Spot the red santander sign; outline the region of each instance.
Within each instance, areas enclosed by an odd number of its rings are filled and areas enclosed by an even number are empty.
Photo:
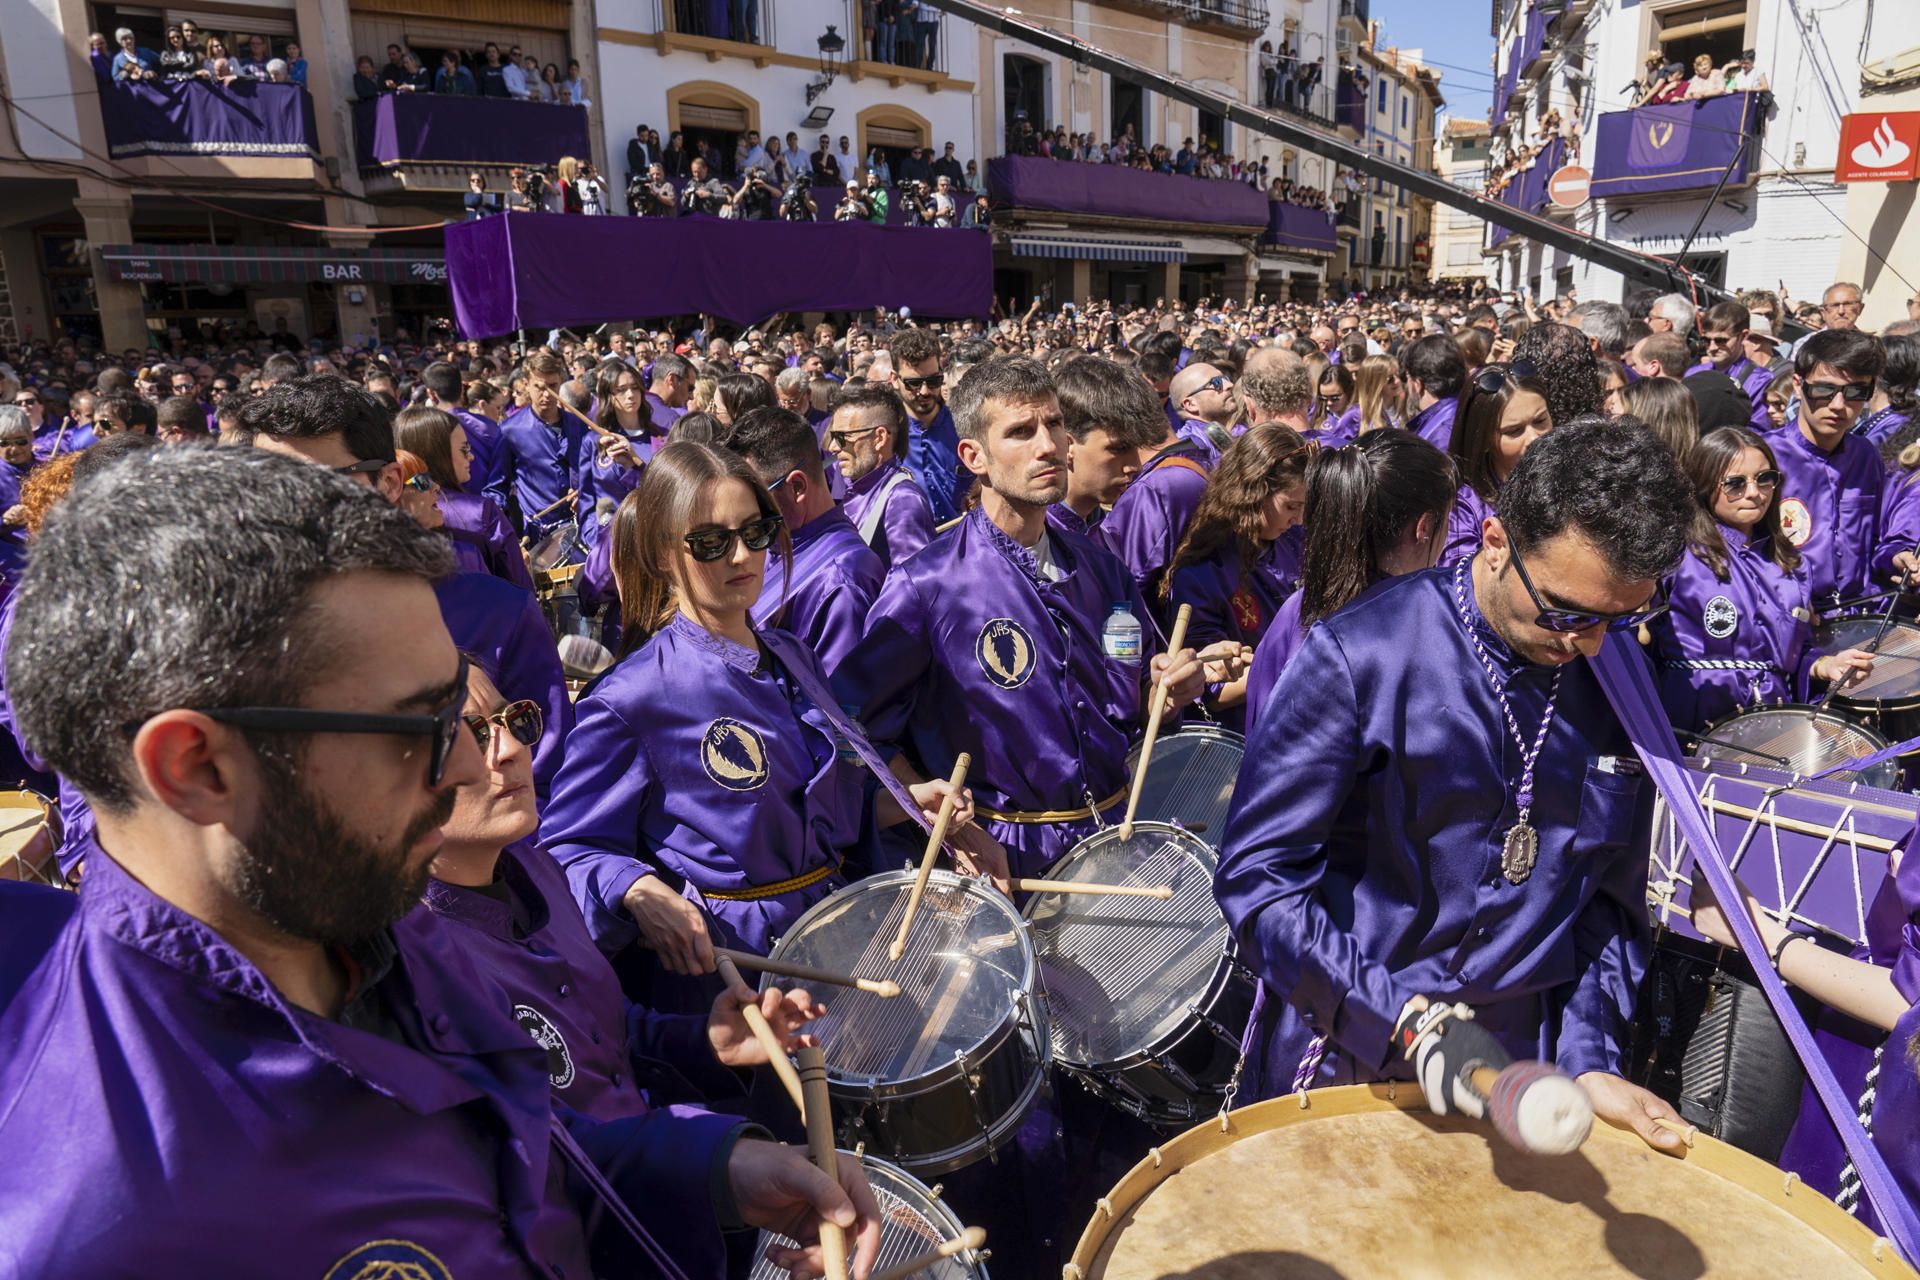
[[[1843,120],[1836,166],[1836,180],[1840,182],[1905,182],[1920,179],[1920,112],[1871,112],[1849,115]]]

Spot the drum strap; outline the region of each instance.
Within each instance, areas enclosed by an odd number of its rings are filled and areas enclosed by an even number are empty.
[[[1650,665],[1635,643],[1614,637],[1589,662],[1649,774],[1660,791],[1717,899],[1724,903],[1744,900],[1697,794],[1693,791],[1653,683]],[[1773,966],[1756,962],[1752,965],[1756,980],[1802,1062],[1810,1083],[1836,1129],[1864,1188],[1895,1244],[1910,1262],[1920,1258],[1920,1219],[1896,1186],[1885,1159],[1857,1118],[1854,1101],[1843,1090]],[[1750,917],[1743,911],[1725,913],[1741,953],[1754,958],[1767,952]]]
[[[550,1131],[551,1142],[559,1151],[564,1160],[589,1187],[615,1220],[628,1232],[662,1275],[670,1280],[688,1280],[686,1273],[659,1244],[568,1131],[557,1115],[552,1117]]]
[[[892,492],[912,478],[902,465],[898,470],[883,483],[873,498],[858,527],[858,531],[863,542],[870,546],[883,521],[886,505]]]
[[[1094,804],[1067,810],[1027,811],[999,811],[976,804],[975,812],[978,817],[1021,825],[1036,825],[1080,821],[1093,817],[1097,812],[1103,813],[1115,807],[1127,798],[1129,787],[1123,787],[1112,795]]]
[[[1671,670],[1727,670],[1768,672],[1785,677],[1789,674],[1775,664],[1756,660],[1722,659],[1671,659],[1662,661],[1663,668]]]

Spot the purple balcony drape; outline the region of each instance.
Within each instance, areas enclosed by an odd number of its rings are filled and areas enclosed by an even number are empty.
[[[464,165],[545,165],[567,156],[591,157],[586,107],[491,98],[435,94],[389,94],[353,103],[357,158],[361,168],[390,167],[413,163]]]
[[[1741,185],[1749,179],[1756,149],[1745,145],[1755,124],[1755,94],[1741,93],[1696,101],[1646,107],[1601,115],[1598,125],[1592,195],[1613,198],[1713,187],[1731,164],[1730,185]]]
[[[1265,193],[1242,182],[1204,179],[1137,170],[1118,165],[1058,161],[1046,158],[1002,156],[988,161],[987,184],[993,203],[1025,209],[1129,218],[1157,222],[1201,223],[1264,230],[1270,222]]]
[[[144,156],[230,156],[318,158],[314,108],[308,92],[301,86],[239,79],[225,85],[197,80],[103,83],[99,87],[103,119],[110,155],[116,160]]]

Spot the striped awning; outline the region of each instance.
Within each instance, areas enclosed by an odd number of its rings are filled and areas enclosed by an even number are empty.
[[[443,256],[430,250],[263,246],[175,245],[101,245],[102,259],[115,279],[131,282],[250,284],[254,283],[363,282],[447,284],[447,272]]]
[[[1133,239],[1121,237],[1087,236],[1015,235],[1010,238],[1009,246],[1014,257],[1028,257],[1136,263],[1183,263],[1187,261],[1187,251],[1179,241]]]

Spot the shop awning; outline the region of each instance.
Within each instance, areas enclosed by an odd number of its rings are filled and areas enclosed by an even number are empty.
[[[1185,263],[1188,253],[1179,241],[1134,239],[1121,237],[1086,236],[1014,235],[1008,241],[1013,256],[1132,263]]]
[[[363,282],[445,284],[448,276],[443,256],[430,250],[255,246],[163,245],[102,245],[102,259],[117,280],[135,282],[260,284],[264,283]]]

